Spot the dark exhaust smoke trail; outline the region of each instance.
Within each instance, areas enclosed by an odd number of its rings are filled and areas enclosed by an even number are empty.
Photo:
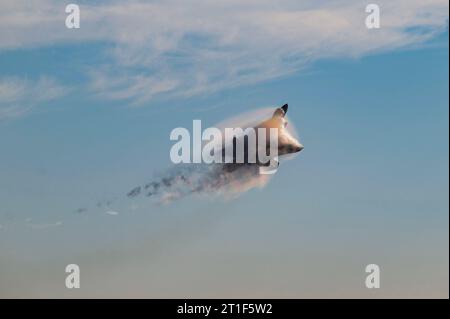
[[[227,197],[233,197],[254,187],[262,187],[267,183],[269,176],[259,174],[259,167],[254,164],[186,164],[186,165],[174,167],[170,169],[160,178],[140,186],[137,186],[127,193],[128,198],[133,198],[141,196],[156,198],[158,202],[167,203],[193,194],[200,195],[221,195]]]

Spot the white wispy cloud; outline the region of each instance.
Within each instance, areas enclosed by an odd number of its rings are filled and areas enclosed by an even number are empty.
[[[235,0],[157,0],[149,2],[133,1],[81,3],[81,29],[69,30],[64,27],[64,2],[49,0],[31,1],[15,0],[2,1],[0,13],[0,29],[9,31],[0,33],[0,49],[7,50],[24,47],[48,46],[57,43],[99,42],[109,44],[107,51],[101,52],[104,63],[88,72],[91,89],[101,97],[142,103],[156,96],[190,96],[265,81],[296,72],[318,59],[339,57],[350,58],[421,44],[448,28],[448,0],[391,0],[375,1],[381,8],[381,29],[368,30],[364,23],[366,16],[364,1],[346,0],[335,1],[291,0],[278,1],[260,0],[239,1]]]
[[[0,120],[10,118],[21,116],[32,111],[34,107],[49,101],[62,97],[68,92],[68,88],[59,84],[55,79],[47,76],[42,76],[36,80],[32,80],[16,77],[0,77]]]

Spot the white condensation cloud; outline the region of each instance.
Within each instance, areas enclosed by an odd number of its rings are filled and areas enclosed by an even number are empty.
[[[70,89],[60,84],[53,78],[46,76],[42,76],[38,79],[34,80],[29,80],[24,78],[14,77],[0,77],[0,120],[17,117],[30,113],[37,106],[49,101],[57,99],[65,95]]]
[[[381,7],[381,29],[370,30],[365,27],[365,2],[351,0],[329,1],[316,1],[223,0],[209,1],[203,0],[119,1],[80,2],[81,14],[81,29],[71,30],[65,28],[64,4],[59,1],[20,1],[3,1],[0,13],[0,29],[8,31],[0,33],[0,50],[11,50],[24,47],[39,47],[62,43],[74,43],[89,42],[107,44],[107,48],[100,52],[104,62],[99,66],[88,71],[91,90],[100,97],[119,100],[128,100],[138,104],[145,102],[156,96],[182,97],[214,92],[219,90],[257,83],[297,72],[318,59],[329,58],[352,58],[421,44],[448,28],[448,0],[393,0],[373,1]]]

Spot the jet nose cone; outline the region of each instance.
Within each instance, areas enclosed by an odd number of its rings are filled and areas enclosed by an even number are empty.
[[[304,149],[304,146],[302,144],[298,144],[300,145],[296,146],[296,150],[294,151],[299,152]]]

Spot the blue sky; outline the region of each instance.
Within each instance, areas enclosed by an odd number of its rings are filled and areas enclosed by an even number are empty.
[[[0,20],[10,31],[0,35],[0,296],[136,297],[448,297],[448,84],[448,1],[398,1],[382,2],[382,29],[370,31],[364,28],[364,6],[347,0],[336,4],[287,1],[277,6],[265,1],[241,5],[237,2],[204,6],[197,14],[181,3],[81,3],[81,29],[68,30],[61,26],[60,5],[52,1],[35,2],[45,10],[25,24],[20,14],[34,9],[20,2],[6,2]],[[166,206],[143,200],[136,203],[140,209],[131,210],[128,202],[117,204],[118,216],[110,216],[101,211],[73,214],[78,207],[94,205],[96,201],[120,196],[170,166],[170,131],[176,127],[191,127],[194,118],[210,126],[245,111],[289,103],[289,116],[306,148],[294,160],[284,163],[266,187],[250,191],[233,200],[190,197]],[[63,289],[64,267],[69,263],[79,263],[85,279],[79,292]],[[374,262],[382,268],[382,289],[369,292],[364,286],[364,266]],[[201,24],[189,16],[202,15]],[[164,15],[154,21],[153,11]]]

